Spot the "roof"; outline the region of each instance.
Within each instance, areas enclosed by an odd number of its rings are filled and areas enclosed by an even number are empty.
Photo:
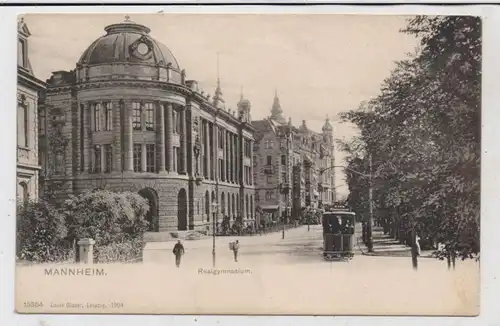
[[[89,65],[122,62],[131,62],[161,65],[170,65],[175,69],[179,70],[179,66],[177,61],[170,50],[166,46],[149,36],[150,29],[143,25],[132,22],[128,19],[121,23],[109,25],[104,30],[108,33],[94,41],[83,53],[77,64],[85,64]]]

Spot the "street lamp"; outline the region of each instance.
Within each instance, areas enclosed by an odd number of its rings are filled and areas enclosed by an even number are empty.
[[[372,233],[373,223],[373,189],[372,160],[371,153],[369,156],[369,174],[365,174],[345,166],[331,166],[327,168],[321,169],[319,170],[320,176],[326,171],[335,168],[343,168],[351,172],[361,176],[369,179],[369,219],[367,227],[367,244],[368,252],[373,252],[373,237]]]
[[[213,243],[212,255],[213,261],[213,266],[215,269],[216,259],[215,238],[216,236],[216,222],[218,215],[218,209],[219,205],[215,199],[214,200],[212,203],[213,221],[213,231],[212,229]]]

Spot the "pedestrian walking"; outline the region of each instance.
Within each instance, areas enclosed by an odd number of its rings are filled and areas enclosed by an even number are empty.
[[[416,242],[417,251],[417,255],[420,256],[421,254],[421,249],[420,244],[419,242],[421,238],[417,235],[416,234],[415,244]]]
[[[176,267],[179,268],[181,262],[181,258],[184,253],[184,248],[180,240],[175,244],[175,245],[173,249],[173,254],[175,255],[175,259]]]
[[[234,259],[236,263],[238,260],[239,241],[237,240],[233,243],[232,248],[234,255]]]

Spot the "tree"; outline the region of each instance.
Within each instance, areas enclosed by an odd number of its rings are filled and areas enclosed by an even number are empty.
[[[53,206],[45,201],[41,200],[37,202],[28,202],[20,204],[18,208],[17,233],[17,238],[19,246],[17,254],[19,258],[26,261],[39,263],[59,261],[68,259],[70,256],[71,242],[66,241],[66,237],[68,232],[65,222],[65,216]]]
[[[409,19],[407,28],[402,31],[416,36],[420,41],[420,48],[407,59],[397,63],[396,68],[382,85],[380,95],[371,101],[360,105],[358,110],[345,112],[340,116],[343,120],[354,124],[360,129],[360,136],[351,144],[343,144],[342,149],[348,153],[347,160],[348,167],[363,172],[367,172],[367,153],[371,154],[373,163],[373,180],[375,213],[389,223],[392,234],[413,244],[414,233],[432,241],[438,241],[444,244],[444,256],[453,257],[457,251],[464,260],[479,253],[479,198],[480,132],[481,31],[479,18],[465,16],[419,17]],[[366,180],[361,176],[347,172],[347,182],[350,190],[349,204],[362,215],[366,214],[366,196],[368,192]]]

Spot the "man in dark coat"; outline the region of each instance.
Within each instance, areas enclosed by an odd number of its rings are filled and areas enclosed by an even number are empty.
[[[238,260],[239,241],[237,239],[233,245],[232,249],[234,254],[234,261],[237,262]]]
[[[180,240],[175,244],[175,245],[173,249],[173,253],[175,256],[175,260],[177,268],[178,267],[180,266],[181,258],[184,253],[184,248]]]

